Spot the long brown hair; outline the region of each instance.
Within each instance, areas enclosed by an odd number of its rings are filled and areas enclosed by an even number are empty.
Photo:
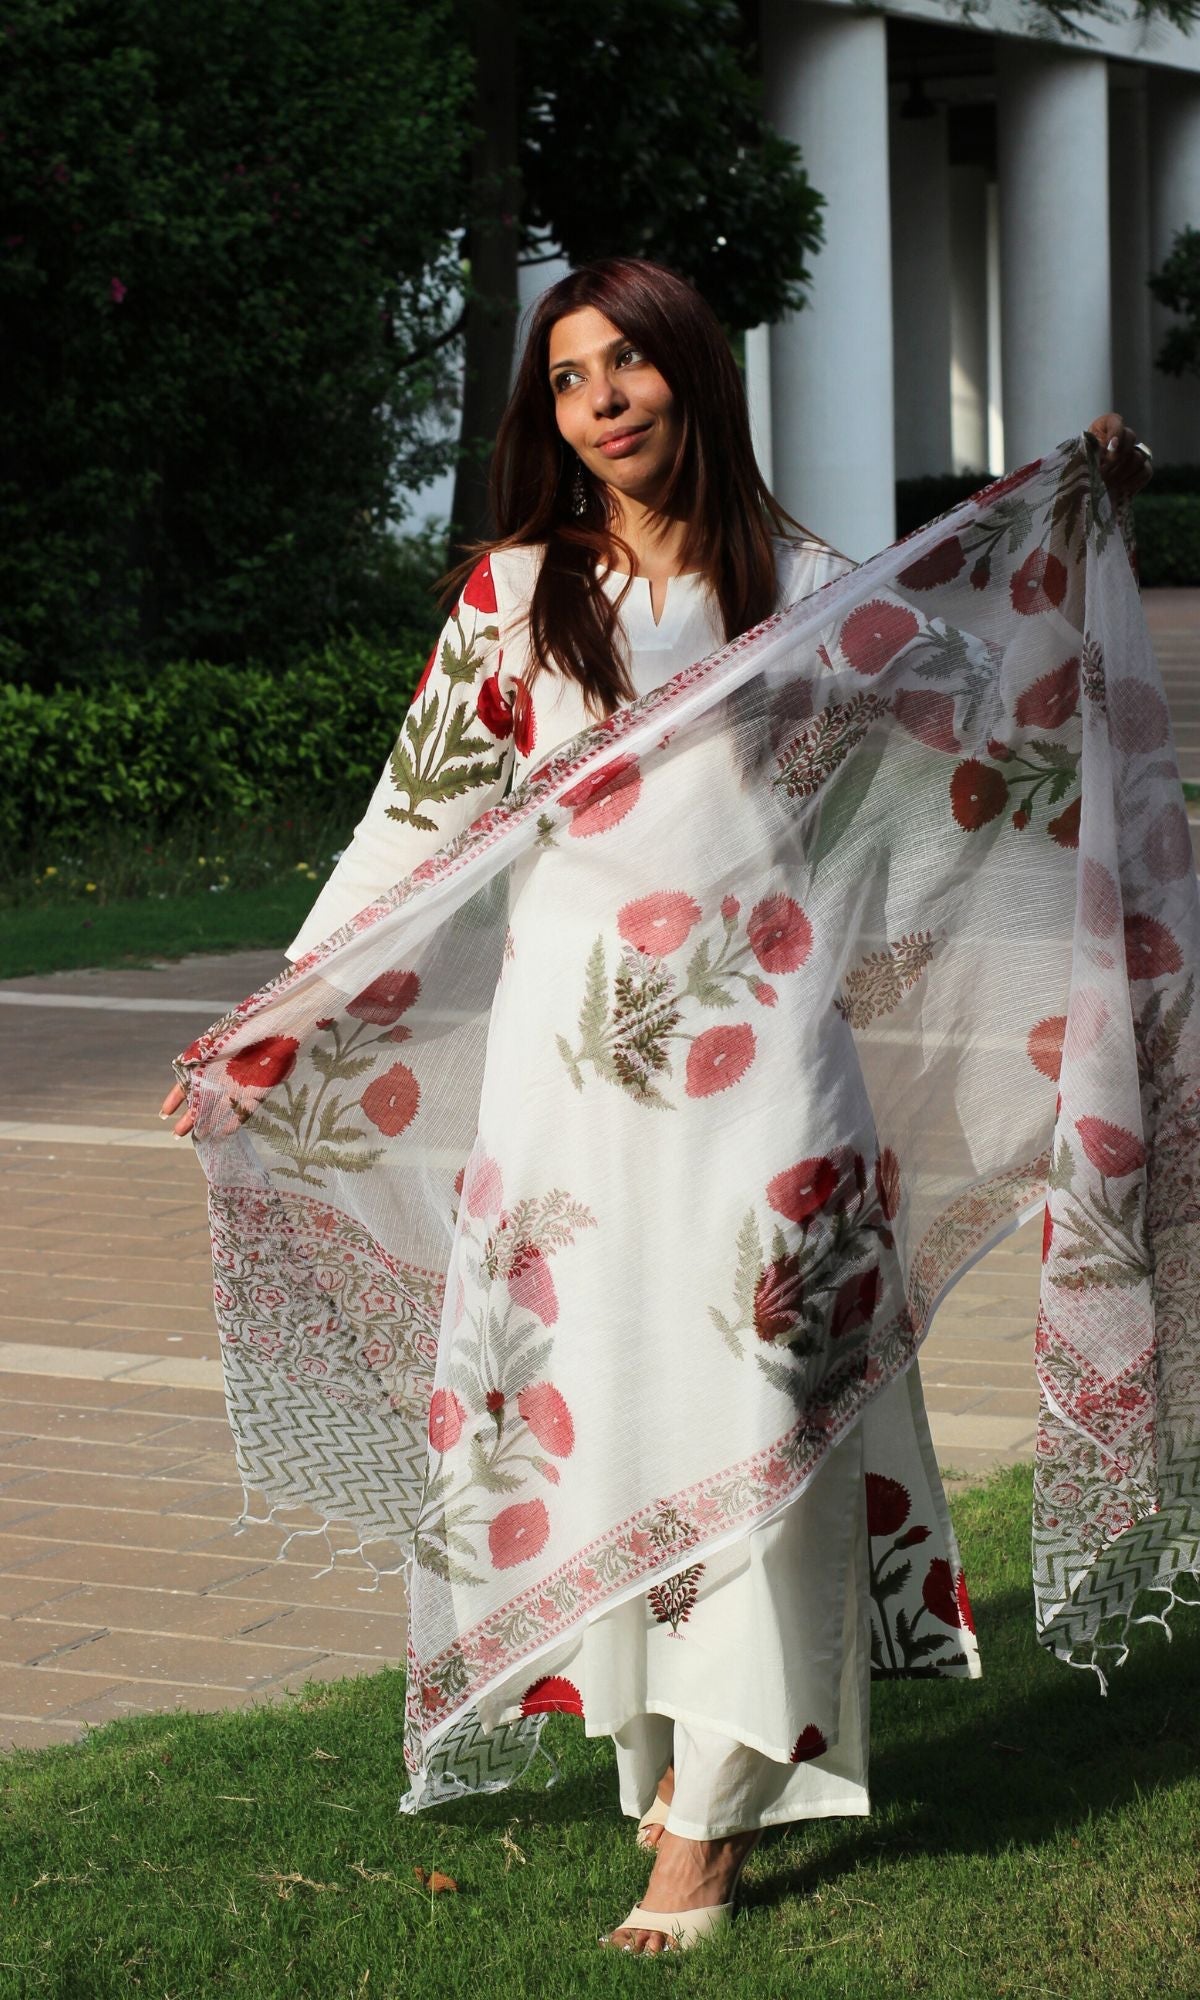
[[[578,268],[546,291],[534,308],[516,383],[500,424],[491,467],[491,506],[498,534],[448,575],[447,588],[455,589],[484,549],[546,544],[529,609],[529,637],[534,670],[553,669],[580,683],[589,710],[603,716],[634,694],[628,664],[618,649],[619,604],[601,587],[596,559],[608,567],[619,549],[631,574],[637,566],[632,552],[611,526],[613,508],[601,483],[585,476],[586,512],[578,518],[570,506],[576,459],[558,429],[548,367],[550,332],[558,319],[592,306],[643,352],[668,382],[681,420],[679,444],[656,515],[684,515],[687,525],[680,566],[701,572],[720,612],[727,640],[743,632],[775,609],[777,584],[772,534],[805,533],[768,492],[753,454],[744,386],[719,320],[692,285],[668,268],[637,258],[608,258]]]

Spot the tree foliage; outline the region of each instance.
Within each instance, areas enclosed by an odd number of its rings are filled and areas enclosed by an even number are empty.
[[[445,0],[9,0],[0,52],[0,492],[4,667],[41,684],[89,671],[107,653],[279,656],[334,622],[401,484],[419,484],[447,458],[427,420],[453,391],[441,334],[458,269],[454,231],[462,207],[470,63],[451,31]]]
[[[1156,357],[1156,366],[1170,375],[1200,374],[1200,228],[1186,227],[1175,235],[1171,250],[1161,269],[1149,279],[1150,290],[1159,303],[1183,317],[1167,330]]]

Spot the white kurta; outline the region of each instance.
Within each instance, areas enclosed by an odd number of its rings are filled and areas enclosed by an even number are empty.
[[[564,1644],[478,1702],[483,1729],[525,1713],[581,1712],[588,1733],[615,1740],[623,1809],[644,1812],[666,1763],[674,1757],[677,1783],[670,1830],[694,1838],[809,1816],[865,1812],[870,1671],[899,1672],[884,1571],[897,1552],[934,1534],[958,1566],[915,1368],[875,1400],[795,1503],[768,1523],[653,1590],[603,1610]],[[497,620],[485,629],[477,669],[477,712],[499,743],[484,777],[443,800],[422,793],[420,828],[396,816],[397,770],[386,767],[364,818],[288,952],[300,956],[457,833],[590,721],[576,682],[543,673],[525,690],[524,610],[536,571],[538,550],[496,551],[463,595]],[[636,692],[645,693],[721,645],[724,637],[701,577],[672,578],[656,624],[647,580],[635,577],[619,611]],[[777,544],[780,605],[801,598],[852,566],[818,544]],[[423,688],[443,729],[456,691],[440,641]],[[977,1672],[971,1631],[946,1619],[946,1643],[957,1651],[923,1671]],[[650,1399],[630,1415],[651,1458],[655,1433],[672,1418]],[[869,1523],[867,1474],[874,1476],[877,1519]],[[628,579],[611,574],[604,586],[615,597]]]

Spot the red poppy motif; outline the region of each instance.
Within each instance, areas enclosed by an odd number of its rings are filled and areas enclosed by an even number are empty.
[[[964,830],[974,831],[997,818],[1007,805],[1008,791],[1007,783],[1001,772],[973,757],[957,765],[950,784],[950,798],[954,818]]]
[[[1060,1074],[1067,1016],[1044,1018],[1033,1026],[1027,1038],[1026,1050],[1029,1061],[1038,1072],[1049,1080],[1057,1081]]]
[[[958,1628],[962,1623],[957,1582],[949,1561],[943,1558],[933,1558],[921,1589],[924,1605],[933,1616],[948,1626]]]
[[[986,500],[989,504],[1026,483],[1036,474],[1042,462],[1039,458],[994,482],[985,487],[976,498],[981,501]]]
[[[531,1312],[547,1326],[557,1322],[559,1309],[553,1277],[542,1251],[534,1246],[527,1246],[520,1254],[509,1273],[507,1279],[509,1294],[514,1303]]]
[[[558,1389],[548,1382],[528,1385],[517,1397],[518,1410],[538,1443],[546,1450],[561,1458],[570,1455],[575,1441],[574,1425],[568,1406]]]
[[[753,1316],[756,1335],[760,1340],[769,1341],[788,1338],[800,1324],[800,1308],[802,1297],[802,1281],[797,1258],[786,1256],[768,1265],[757,1280],[753,1302]]]
[[[1010,583],[1011,600],[1015,610],[1021,615],[1034,615],[1060,606],[1065,596],[1068,580],[1067,571],[1060,559],[1048,551],[1039,548],[1032,551],[1012,577]]]
[[[416,1116],[420,1099],[420,1087],[413,1073],[404,1065],[399,1063],[392,1066],[366,1088],[360,1100],[361,1108],[373,1124],[388,1137],[396,1136],[407,1128]]]
[[[685,1091],[690,1098],[702,1098],[735,1085],[746,1072],[754,1058],[756,1047],[754,1031],[747,1023],[711,1027],[696,1037],[689,1047],[685,1071]]]
[[[381,974],[347,1004],[345,1013],[365,1022],[387,1027],[393,1026],[416,1000],[420,991],[420,978],[412,972],[396,971]]]
[[[1145,1163],[1146,1156],[1144,1144],[1131,1131],[1094,1116],[1086,1116],[1075,1121],[1084,1151],[1092,1165],[1106,1178],[1123,1178],[1140,1169]]]
[[[523,757],[529,756],[535,746],[537,733],[536,716],[530,691],[523,678],[517,677],[514,682],[513,697],[513,720],[515,749]]]
[[[815,1724],[809,1724],[799,1733],[790,1755],[790,1761],[797,1763],[807,1761],[825,1754],[828,1748],[826,1737]]]
[[[662,891],[653,893],[624,905],[618,913],[617,928],[622,939],[640,952],[650,956],[664,956],[676,950],[684,943],[702,914],[700,905],[684,891]]]
[[[953,754],[962,748],[955,732],[955,704],[952,695],[933,689],[900,689],[892,702],[893,713],[902,727],[918,740],[937,750]]]
[[[422,695],[432,672],[437,658],[439,648],[436,642],[430,653],[413,695],[413,706]]]
[[[826,1205],[838,1184],[837,1172],[830,1158],[822,1156],[805,1159],[777,1175],[767,1184],[766,1197],[772,1208],[796,1224],[802,1224]]]
[[[1053,1230],[1053,1221],[1049,1203],[1047,1203],[1044,1212],[1044,1217],[1041,1258],[1044,1265],[1048,1260],[1052,1244]]]
[[[900,1165],[895,1152],[885,1146],[876,1163],[875,1172],[876,1192],[883,1218],[887,1222],[893,1220],[899,1210],[901,1189]]]
[[[636,759],[626,757],[616,759],[561,795],[561,803],[572,810],[572,820],[568,832],[575,837],[587,837],[607,830],[621,821],[636,806],[641,790],[641,775]]]
[[[450,1389],[440,1388],[433,1392],[429,1408],[428,1435],[430,1444],[436,1451],[445,1452],[453,1448],[461,1435],[466,1415],[464,1407],[455,1393]]]
[[[290,1074],[295,1066],[299,1044],[296,1038],[284,1036],[269,1036],[251,1044],[231,1057],[226,1066],[228,1079],[244,1087],[266,1090],[273,1088]]]
[[[464,1189],[468,1211],[473,1217],[483,1218],[499,1213],[503,1200],[502,1180],[499,1166],[491,1157],[483,1155],[473,1163]]]
[[[544,1548],[550,1534],[550,1519],[544,1503],[539,1498],[530,1501],[513,1504],[501,1510],[489,1524],[488,1535],[489,1550],[493,1567],[500,1569],[511,1567],[533,1558]]]
[[[490,557],[485,557],[473,570],[462,593],[462,602],[472,608],[485,614],[494,614],[497,610],[497,599],[490,564]]]
[[[488,1391],[485,1397],[485,1407],[489,1415],[495,1416],[501,1413],[505,1406],[506,1399],[504,1393],[496,1388]]]
[[[773,1008],[777,1004],[778,996],[776,989],[767,982],[751,976],[748,981],[749,990],[756,1001],[761,1005]]]
[[[556,1713],[584,1714],[581,1694],[570,1680],[558,1675],[547,1675],[532,1683],[522,1698],[520,1708],[522,1716]]]
[[[755,906],[747,923],[748,941],[759,964],[768,972],[781,973],[798,969],[808,957],[812,946],[812,926],[804,912],[792,898],[783,893],[762,900]]]
[[[881,672],[889,663],[920,631],[920,623],[915,614],[906,607],[876,598],[857,608],[844,621],[840,635],[841,650],[853,669],[863,675],[873,676]]]
[[[723,899],[721,905],[722,918],[727,922],[731,923],[736,920],[741,908],[739,900],[734,895],[726,895]]]
[[[932,1531],[927,1525],[915,1525],[898,1538],[895,1544],[895,1550],[902,1551],[920,1545],[931,1536]]]
[[[1129,977],[1133,980],[1151,979],[1181,971],[1183,955],[1171,931],[1157,919],[1134,913],[1126,916],[1124,923],[1125,950]]]
[[[499,674],[495,672],[480,685],[476,700],[476,714],[490,734],[500,739],[506,739],[513,732],[513,713],[511,705],[500,689]]]
[[[1116,882],[1109,870],[1093,858],[1084,858],[1082,876],[1081,912],[1084,925],[1094,936],[1106,937],[1114,930],[1121,911],[1120,893]]]
[[[958,536],[951,536],[939,543],[923,557],[898,574],[897,581],[903,588],[930,589],[948,582],[960,573],[965,563],[965,554]]]
[[[192,1064],[198,1062],[201,1058],[201,1046],[200,1039],[198,1038],[191,1042],[181,1054],[178,1059],[182,1064]]]
[[[1072,849],[1078,848],[1081,813],[1081,797],[1077,796],[1061,813],[1049,822],[1047,830],[1051,837],[1063,848]]]
[[[1194,865],[1188,820],[1182,807],[1170,804],[1155,817],[1142,845],[1142,857],[1149,872],[1157,881],[1166,882],[1185,878],[1192,872]]]
[[[991,576],[990,562],[985,558],[981,558],[975,565],[970,574],[970,584],[976,590],[983,590],[988,586]]]
[[[1141,681],[1131,678],[1122,678],[1109,683],[1105,694],[1110,734],[1117,747],[1127,754],[1144,754],[1163,747],[1168,741],[1170,728],[1167,708],[1158,693]]]
[[[911,1497],[907,1489],[901,1482],[884,1475],[868,1472],[865,1477],[868,1532],[873,1537],[896,1535],[908,1519],[911,1508]]]
[[[960,1625],[974,1635],[976,1628],[972,1608],[968,1594],[964,1572],[960,1570],[956,1578],[955,1593]]]
[[[832,1338],[839,1339],[869,1324],[874,1317],[882,1290],[881,1274],[877,1265],[866,1272],[846,1279],[835,1296],[830,1329]]]
[[[1058,730],[1077,711],[1079,691],[1079,658],[1073,657],[1033,682],[1019,697],[1015,706],[1015,720],[1020,727]]]

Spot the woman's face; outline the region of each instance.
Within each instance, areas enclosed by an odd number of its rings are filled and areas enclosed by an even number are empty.
[[[639,348],[599,311],[589,306],[559,319],[551,329],[549,344],[549,378],[559,430],[593,476],[622,494],[652,506],[673,463],[681,432],[681,420],[672,391],[660,372]]]

